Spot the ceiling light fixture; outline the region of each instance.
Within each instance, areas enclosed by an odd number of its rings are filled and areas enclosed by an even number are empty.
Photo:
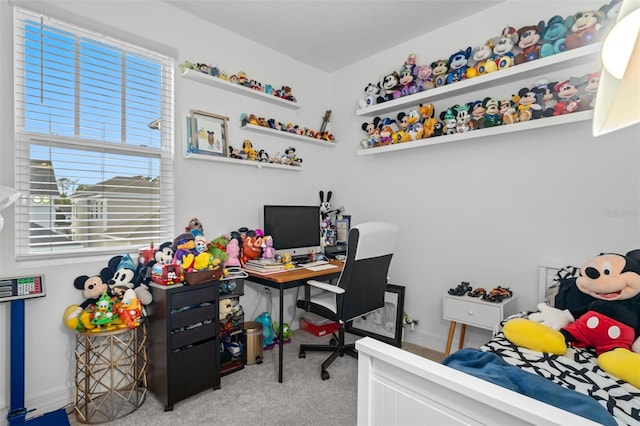
[[[593,136],[600,136],[632,125],[640,121],[640,0],[624,0],[621,7],[616,24],[611,29],[603,41],[601,52],[601,56],[603,67],[597,95],[595,100],[593,124],[592,130]]]
[[[618,21],[608,34],[602,44],[601,55],[602,63],[607,72],[615,78],[619,80],[623,79],[638,40],[638,35],[640,31],[640,9],[636,9],[628,15]]]

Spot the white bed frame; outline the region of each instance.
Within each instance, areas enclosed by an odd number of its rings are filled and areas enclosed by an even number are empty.
[[[407,426],[412,425],[556,425],[560,426],[575,425],[596,425],[597,423],[483,380],[367,337],[355,342],[358,353],[358,396],[357,425]],[[553,281],[558,265],[539,267],[541,299],[544,300],[544,291]]]

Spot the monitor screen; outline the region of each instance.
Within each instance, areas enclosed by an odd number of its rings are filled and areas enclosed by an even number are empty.
[[[272,237],[276,254],[283,255],[288,252],[293,258],[300,258],[307,257],[309,253],[317,254],[322,253],[320,231],[320,206],[265,205],[263,210],[264,234]]]

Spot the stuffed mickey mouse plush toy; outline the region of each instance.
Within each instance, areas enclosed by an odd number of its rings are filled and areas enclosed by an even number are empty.
[[[581,268],[580,276],[565,289],[569,297],[565,306],[550,307],[545,304],[538,304],[540,312],[531,314],[528,319],[519,318],[508,321],[504,327],[504,333],[508,340],[519,346],[538,351],[561,355],[566,352],[567,344],[577,347],[593,347],[598,355],[598,364],[605,371],[640,388],[640,249],[629,252],[625,255],[615,254],[601,254],[593,258]]]
[[[82,290],[85,300],[79,305],[71,305],[66,309],[63,320],[68,327],[73,330],[78,330],[91,329],[95,327],[90,321],[89,307],[97,303],[101,295],[105,292],[110,293],[109,287],[107,283],[110,276],[97,275],[93,276],[81,275],[74,279],[74,287],[79,290]]]

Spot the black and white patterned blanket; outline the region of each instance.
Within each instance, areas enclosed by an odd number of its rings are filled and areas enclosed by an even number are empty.
[[[596,352],[590,349],[568,348],[564,356],[554,355],[530,350],[513,345],[504,336],[501,329],[502,323],[494,332],[494,338],[479,349],[493,352],[510,364],[546,378],[566,388],[575,390],[591,397],[608,410],[620,425],[640,425],[640,389],[610,375],[598,367]],[[517,316],[526,316],[527,313],[522,313]]]

